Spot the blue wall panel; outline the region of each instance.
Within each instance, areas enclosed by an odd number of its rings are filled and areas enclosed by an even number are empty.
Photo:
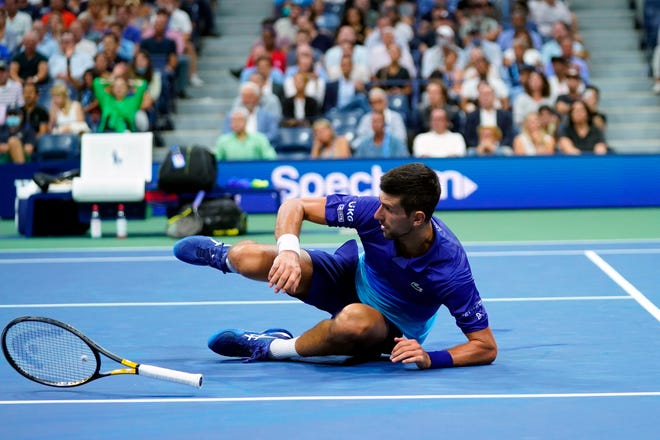
[[[506,157],[439,159],[422,160],[438,172],[442,183],[443,195],[439,206],[443,209],[503,209],[660,206],[660,155],[613,155],[609,156]],[[333,192],[347,192],[353,194],[377,194],[380,176],[389,169],[410,161],[392,159],[379,161],[365,160],[325,160],[275,161],[219,162],[218,183],[222,186],[258,179],[266,180],[282,190],[282,199],[310,195],[323,195]],[[9,218],[14,216],[15,179],[29,179],[36,170],[43,170],[44,166],[32,164],[26,166],[0,165],[0,217]],[[67,162],[47,164],[46,171],[54,172],[74,168],[78,164]],[[159,164],[154,164],[154,176],[158,175]]]

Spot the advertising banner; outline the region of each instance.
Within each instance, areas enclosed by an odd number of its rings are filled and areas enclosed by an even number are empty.
[[[506,157],[439,159],[421,160],[437,172],[442,186],[442,195],[439,207],[443,209],[505,209],[646,206],[660,206],[660,155],[614,156]],[[310,160],[283,162],[247,162],[219,163],[218,183],[224,187],[242,180],[263,179],[282,191],[282,200],[303,196],[321,196],[333,193],[346,193],[358,195],[378,195],[380,178],[385,171],[411,160],[388,159],[376,161],[370,160]]]

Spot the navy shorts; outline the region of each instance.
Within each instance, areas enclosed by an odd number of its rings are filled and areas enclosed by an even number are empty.
[[[329,313],[334,316],[348,304],[360,302],[357,293],[355,285],[355,276],[358,263],[358,247],[355,240],[350,240],[342,245],[333,253],[315,249],[306,249],[312,259],[313,267],[313,273],[311,285],[305,302]]]
[[[306,249],[312,259],[313,271],[311,286],[304,302],[326,312],[330,313],[333,317],[349,304],[360,302],[355,285],[355,278],[359,256],[358,246],[355,240],[350,240],[338,248],[334,253],[313,249]],[[394,344],[393,340],[395,336],[401,336],[402,332],[390,321],[384,317],[389,329],[387,340],[382,352],[389,353]]]

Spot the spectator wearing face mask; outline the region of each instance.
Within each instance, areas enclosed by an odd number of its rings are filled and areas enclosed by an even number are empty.
[[[31,156],[35,149],[36,141],[36,135],[30,124],[23,124],[23,111],[18,107],[9,107],[7,111],[4,125],[0,126],[0,164],[7,163],[23,164],[31,161]]]

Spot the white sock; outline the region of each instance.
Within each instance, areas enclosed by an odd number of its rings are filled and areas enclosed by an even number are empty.
[[[288,359],[300,356],[295,349],[295,344],[298,337],[290,339],[274,339],[271,343],[269,349],[269,359]]]
[[[226,261],[225,259],[226,265],[230,272],[235,273],[236,273],[235,269],[234,268],[231,264],[229,259],[227,257]]]

